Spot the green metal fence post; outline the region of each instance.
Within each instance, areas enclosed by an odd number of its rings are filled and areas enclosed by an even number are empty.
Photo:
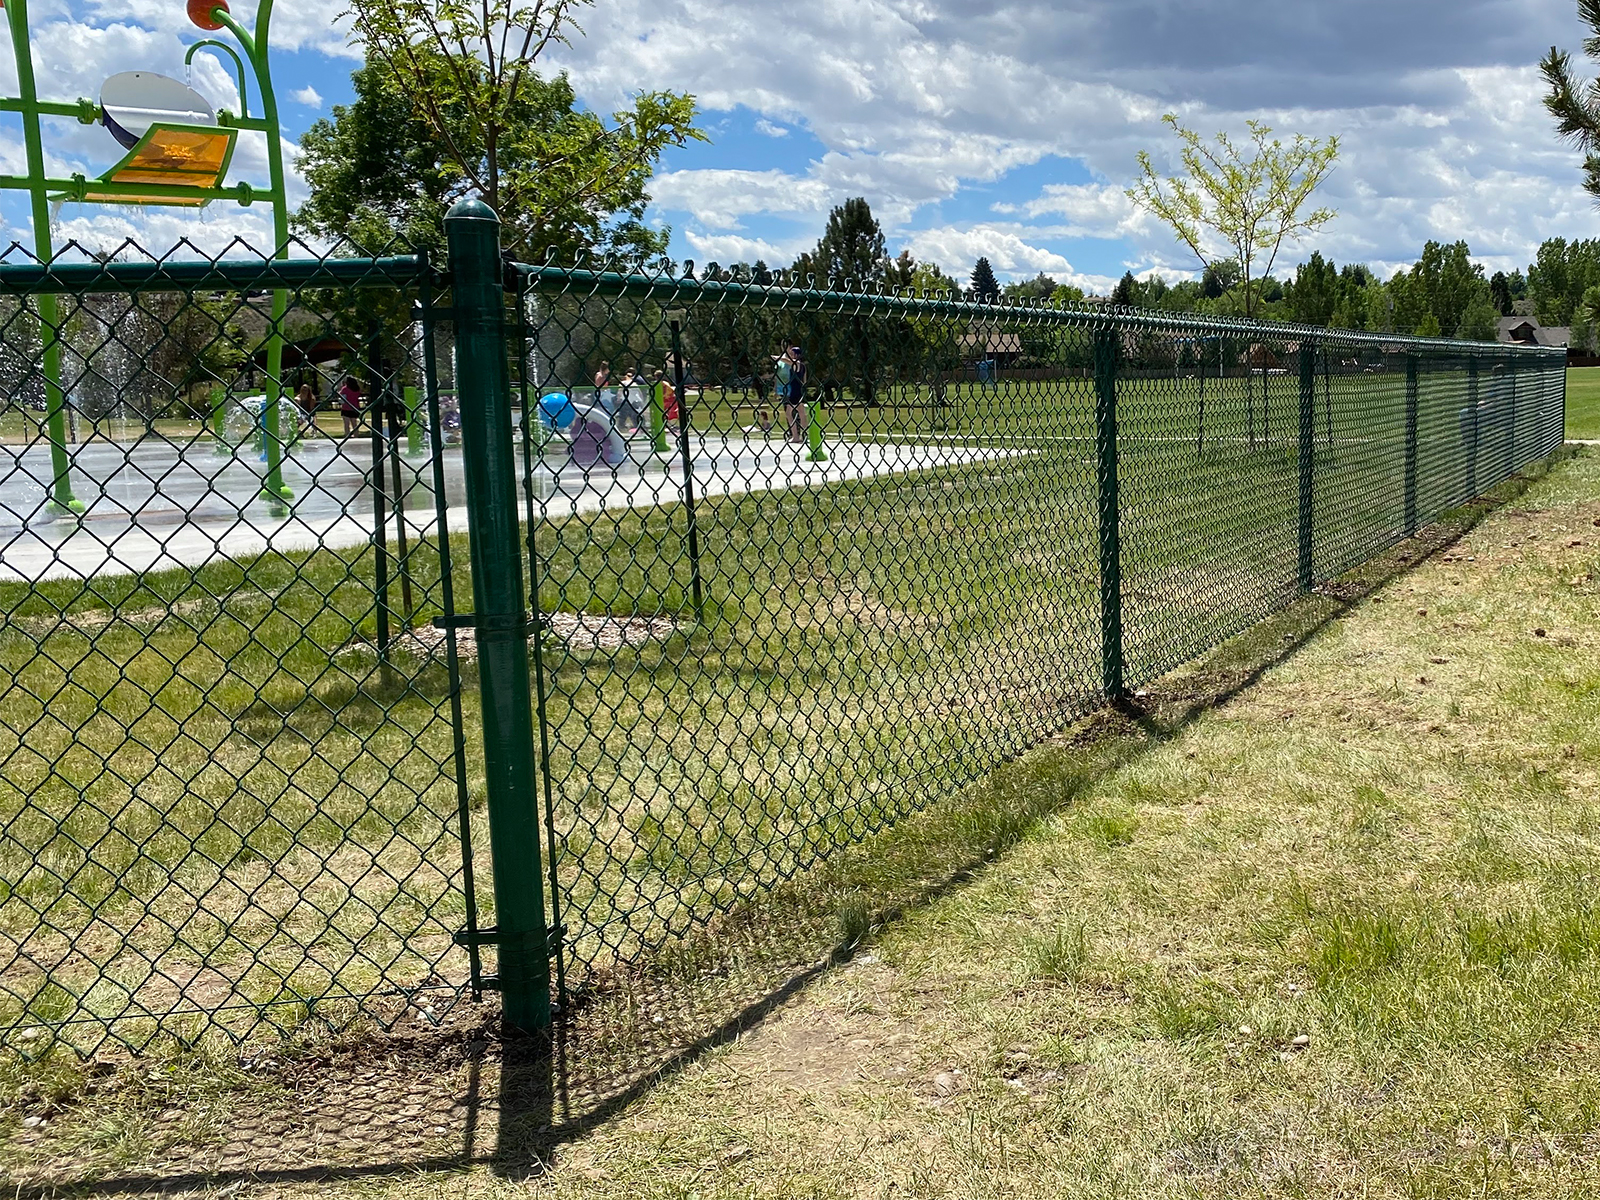
[[[497,946],[503,1023],[512,1030],[535,1031],[550,1025],[549,949],[544,907],[526,605],[506,334],[498,217],[485,203],[471,197],[455,203],[445,220],[453,298],[457,355],[457,378],[482,706],[485,777],[496,915],[493,943]]]
[[[1314,536],[1315,440],[1315,368],[1317,349],[1316,343],[1308,338],[1301,341],[1299,349],[1299,445],[1298,582],[1301,592],[1309,592],[1314,585]]]
[[[1418,356],[1413,352],[1406,357],[1405,408],[1404,494],[1404,523],[1406,536],[1414,535],[1418,526],[1418,425],[1419,401]]]
[[[1120,516],[1118,466],[1117,394],[1119,332],[1112,327],[1097,328],[1094,337],[1095,412],[1098,467],[1097,473],[1102,642],[1103,690],[1108,697],[1117,698],[1124,694],[1124,665],[1122,631],[1120,561]]]
[[[1466,500],[1479,495],[1477,468],[1480,417],[1478,408],[1479,398],[1478,365],[1476,355],[1468,351],[1468,419],[1466,423],[1468,442],[1467,451],[1468,467]]]

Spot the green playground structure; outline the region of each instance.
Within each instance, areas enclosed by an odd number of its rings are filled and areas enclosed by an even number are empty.
[[[185,57],[186,66],[200,49],[213,49],[232,58],[237,75],[241,112],[216,111],[213,123],[193,119],[209,115],[209,104],[193,93],[208,112],[155,109],[143,130],[123,128],[107,96],[115,82],[122,98],[156,94],[165,99],[187,86],[148,72],[129,72],[109,80],[101,100],[40,101],[34,76],[26,0],[2,0],[17,68],[17,96],[0,97],[0,111],[19,113],[23,121],[27,175],[0,175],[0,187],[30,192],[35,253],[42,263],[53,259],[49,206],[60,201],[202,207],[214,200],[231,200],[245,206],[261,201],[273,207],[275,258],[288,257],[288,228],[280,125],[267,54],[273,0],[259,0],[253,31],[245,29],[231,14],[227,0],[187,0],[188,17],[201,31],[229,31],[244,51],[244,58],[229,44],[209,37],[191,44]],[[60,515],[82,513],[85,509],[72,492],[65,398],[61,383],[60,320],[56,296],[42,293],[35,298],[40,319],[46,399],[46,431],[52,455],[51,507]],[[103,124],[127,150],[123,158],[97,178],[46,176],[41,125],[41,116],[73,118],[85,125]],[[283,442],[278,401],[282,394],[282,322],[287,309],[287,291],[272,291],[271,323],[267,341],[265,432],[267,467],[261,495],[278,509],[293,496],[282,477]],[[266,135],[269,178],[266,188],[245,181],[223,186],[240,129]],[[261,116],[250,117],[245,62],[249,64],[261,102]],[[220,430],[220,408],[213,412],[213,428]]]

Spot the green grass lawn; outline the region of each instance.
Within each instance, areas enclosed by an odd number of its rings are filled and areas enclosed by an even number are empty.
[[[1573,439],[1600,439],[1600,368],[1571,368],[1567,372],[1567,406],[1566,437]]]
[[[938,432],[919,408],[830,410],[833,435],[922,441],[919,471],[703,500],[696,511],[705,620],[694,621],[686,506],[675,504],[548,520],[536,531],[542,611],[671,621],[670,633],[625,646],[545,641],[553,826],[571,981],[635,966],[712,915],[980,777],[1101,703],[1100,523],[1090,381],[1075,379],[959,391]],[[373,992],[392,1010],[416,987],[453,995],[466,970],[449,937],[464,924],[448,680],[437,654],[402,652],[387,671],[375,661],[373,558],[356,550],[281,556],[134,579],[0,589],[0,1026],[92,1044],[97,1029],[72,1023],[130,1014],[120,1033],[139,1042],[159,1018],[190,1035],[218,1010],[240,1031],[262,1010],[291,1027],[320,1003],[334,1019]],[[1123,643],[1133,687],[1259,620],[1298,593],[1300,474],[1297,381],[1277,376],[1207,389],[1192,380],[1152,378],[1122,385],[1120,450]],[[1404,534],[1404,373],[1337,376],[1314,405],[1312,574],[1331,577]],[[1491,484],[1537,446],[1535,381],[1488,380],[1475,455],[1462,435],[1463,374],[1425,375],[1420,392],[1416,517],[1422,522]],[[481,776],[470,766],[466,787],[484,923],[494,920]],[[436,547],[414,551],[419,624],[443,603]],[[471,611],[464,539],[453,544],[458,609]],[[475,692],[466,688],[467,762],[477,763]],[[988,449],[965,462],[949,455],[962,445]]]

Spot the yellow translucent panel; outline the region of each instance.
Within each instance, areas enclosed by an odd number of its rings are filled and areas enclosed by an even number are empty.
[[[217,186],[228,164],[234,131],[226,129],[178,128],[156,125],[124,160],[104,177],[107,183],[152,184],[186,187],[211,188]],[[150,202],[166,204],[203,204],[206,200],[199,198],[192,201],[173,198],[152,199],[134,196],[97,195],[96,199],[135,203]]]

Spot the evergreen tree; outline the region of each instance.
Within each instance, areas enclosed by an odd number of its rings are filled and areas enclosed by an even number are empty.
[[[814,275],[818,286],[836,289],[885,284],[888,265],[884,236],[865,199],[857,196],[833,208],[822,235],[813,251],[799,256],[794,269],[803,281],[806,275]]]
[[[889,287],[897,290],[912,288],[915,279],[917,264],[909,250],[902,250],[899,256],[888,263],[886,281]]]
[[[980,301],[989,301],[999,297],[1001,290],[990,263],[986,257],[979,257],[971,274],[971,289]]]
[[[1138,303],[1139,293],[1139,286],[1130,269],[1125,273],[1112,292],[1110,299],[1116,305],[1133,307]]]
[[[1490,280],[1490,291],[1492,304],[1501,316],[1511,315],[1513,302],[1509,279],[1503,271],[1497,271]]]
[[[1295,279],[1288,290],[1290,313],[1293,320],[1301,323],[1320,326],[1328,325],[1341,299],[1341,281],[1335,265],[1330,261],[1324,260],[1320,252],[1314,252],[1309,261],[1298,267]]]

